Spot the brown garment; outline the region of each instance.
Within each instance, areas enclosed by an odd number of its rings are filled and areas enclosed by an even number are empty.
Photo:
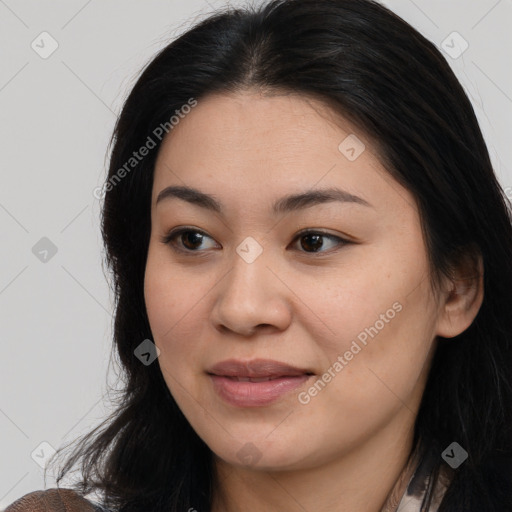
[[[40,490],[29,493],[23,496],[6,508],[5,512],[96,512],[100,509],[95,508],[90,502],[71,489],[56,488],[45,490]]]

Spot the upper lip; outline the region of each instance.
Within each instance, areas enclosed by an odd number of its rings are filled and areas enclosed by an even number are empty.
[[[306,369],[302,369],[279,361],[264,359],[256,359],[245,361],[230,359],[218,363],[209,368],[208,373],[220,376],[257,378],[262,377],[296,376],[306,374],[312,374],[312,372]]]

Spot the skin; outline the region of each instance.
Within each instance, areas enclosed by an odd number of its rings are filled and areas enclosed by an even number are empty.
[[[316,100],[292,94],[264,95],[254,90],[205,97],[164,139],[156,161],[151,209],[152,225],[145,279],[145,299],[154,341],[160,351],[158,361],[168,387],[190,424],[213,452],[218,479],[212,512],[257,511],[381,511],[411,451],[414,423],[438,335],[450,338],[465,330],[475,317],[483,297],[481,277],[473,286],[461,286],[468,281],[443,280],[439,294],[430,289],[427,255],[415,199],[388,174],[366,136]],[[272,358],[316,373],[308,383],[264,407],[240,408],[225,403],[215,392],[205,371],[215,363],[228,359]],[[402,308],[307,405],[298,402],[298,392],[305,391],[351,346],[352,341],[398,302]],[[283,195],[335,186],[367,200],[371,207],[353,203],[330,202],[275,216],[270,213],[270,205]],[[169,185],[187,185],[213,195],[224,205],[222,215],[174,198],[155,203],[159,192]],[[178,237],[175,243],[189,253],[176,252],[161,239],[177,226],[189,226],[207,235],[202,238]],[[367,148],[352,162],[337,147],[350,134],[355,134]],[[235,250],[248,235],[258,241],[263,252],[249,264]],[[340,245],[336,239],[322,238],[319,252],[314,252],[315,242],[296,235],[304,227],[323,231],[349,241]],[[257,447],[252,461],[243,461],[236,455],[247,442]]]

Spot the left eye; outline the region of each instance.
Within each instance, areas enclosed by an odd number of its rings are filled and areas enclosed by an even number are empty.
[[[199,252],[197,246],[201,244],[205,238],[213,239],[204,233],[198,230],[187,228],[183,228],[173,231],[161,238],[162,243],[169,245],[175,250],[183,253]],[[295,237],[294,242],[301,241],[300,247],[312,249],[299,252],[314,253],[318,253],[321,249],[325,249],[325,245],[322,239],[328,239],[335,242],[333,246],[341,246],[349,243],[349,241],[337,236],[317,231],[305,231],[300,233]],[[322,253],[327,251],[323,250]]]
[[[299,234],[294,240],[301,241],[301,245],[304,249],[307,245],[313,250],[310,252],[317,253],[321,249],[325,249],[325,245],[323,239],[331,240],[331,242],[336,241],[333,245],[333,247],[342,246],[348,243],[348,241],[339,237],[334,235],[321,232],[313,231],[306,231]],[[328,252],[326,249],[320,252]],[[304,251],[307,253],[310,251]]]

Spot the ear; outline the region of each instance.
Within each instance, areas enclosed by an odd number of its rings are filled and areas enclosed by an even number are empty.
[[[455,264],[454,270],[451,277],[444,280],[442,292],[440,298],[438,321],[436,334],[445,338],[452,338],[462,333],[471,325],[477,314],[483,301],[484,291],[483,279],[484,271],[482,257],[479,251],[473,250],[462,255]]]

